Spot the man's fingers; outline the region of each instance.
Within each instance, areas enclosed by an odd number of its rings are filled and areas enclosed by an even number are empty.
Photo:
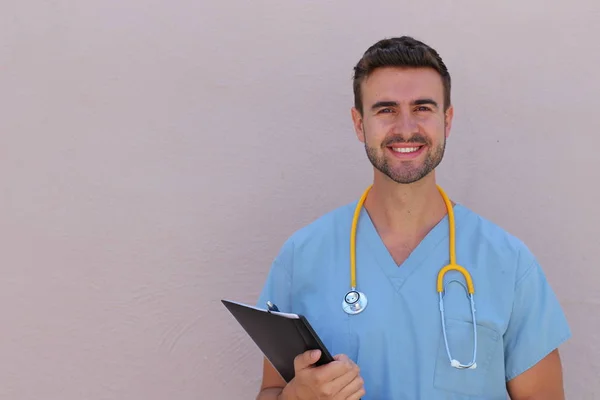
[[[347,363],[338,361],[334,361],[324,365],[317,367],[314,371],[314,378],[316,383],[320,385],[327,384],[331,382],[335,379],[345,374],[351,369],[351,365]]]
[[[359,367],[355,364],[346,364],[345,366],[346,372],[339,376],[333,379],[328,385],[327,391],[331,393],[336,394],[340,392],[349,385],[358,377],[360,372]]]
[[[311,350],[303,353],[297,356],[294,360],[294,365],[296,372],[307,368],[311,366],[319,360],[321,354],[321,350]]]
[[[366,392],[364,388],[364,382],[362,376],[358,375],[348,384],[339,391],[337,398],[348,400],[358,400],[365,395]]]

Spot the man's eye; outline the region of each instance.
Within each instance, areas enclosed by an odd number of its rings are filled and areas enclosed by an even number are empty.
[[[431,109],[429,107],[425,106],[419,106],[418,108],[417,106],[417,111],[431,111]]]
[[[393,112],[393,109],[389,108],[384,108],[380,110],[379,113],[389,113]]]

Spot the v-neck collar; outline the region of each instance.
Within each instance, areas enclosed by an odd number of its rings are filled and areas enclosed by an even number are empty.
[[[400,266],[397,265],[376,229],[369,215],[363,207],[358,223],[363,225],[361,230],[363,231],[362,239],[366,241],[371,250],[376,262],[388,277],[398,291],[411,274],[432,254],[434,249],[443,241],[449,238],[449,227],[447,214],[433,227],[413,250]],[[453,207],[455,219],[455,224],[458,225],[458,218],[462,210],[462,206],[458,203]],[[448,254],[449,259],[449,249],[445,249]]]

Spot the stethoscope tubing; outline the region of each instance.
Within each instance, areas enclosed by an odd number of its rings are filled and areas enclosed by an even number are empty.
[[[475,292],[472,278],[467,269],[461,266],[456,263],[456,252],[455,221],[454,217],[453,206],[448,197],[439,185],[438,189],[443,199],[447,209],[449,225],[449,245],[450,263],[441,269],[438,273],[436,287],[439,297],[439,305],[443,334],[446,350],[451,366],[460,369],[472,369],[476,368],[477,343],[477,328],[475,311],[474,292]],[[455,270],[462,274],[465,280],[467,285],[465,289],[470,302],[471,313],[473,326],[473,356],[472,361],[467,364],[463,364],[452,357],[447,338],[443,298],[444,296],[444,277],[447,272]],[[368,301],[365,294],[357,290],[356,263],[356,242],[358,221],[366,198],[372,186],[369,186],[363,193],[358,201],[353,215],[350,238],[350,270],[351,290],[346,293],[342,302],[342,308],[347,314],[354,315],[361,313],[368,306]]]

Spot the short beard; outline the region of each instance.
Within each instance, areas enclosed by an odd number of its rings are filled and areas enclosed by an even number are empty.
[[[396,170],[392,169],[384,155],[378,155],[376,148],[368,146],[365,132],[365,149],[369,160],[374,167],[395,182],[402,184],[408,184],[416,182],[422,179],[431,173],[441,162],[445,153],[446,139],[444,135],[442,143],[435,148],[432,148],[429,142],[424,136],[417,134],[407,141],[396,137],[388,140],[382,143],[381,150],[385,151],[386,148],[395,143],[413,143],[430,146],[423,164],[412,168],[407,166],[412,162],[406,162],[404,168],[400,167]]]

